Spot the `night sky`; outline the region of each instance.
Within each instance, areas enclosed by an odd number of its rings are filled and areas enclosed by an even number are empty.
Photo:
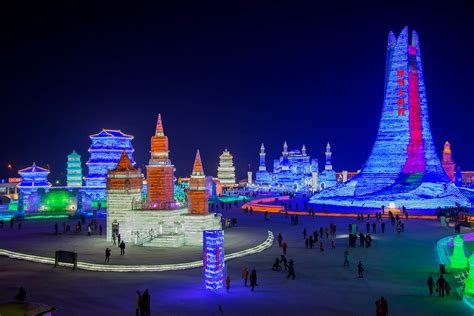
[[[324,162],[325,145],[329,140],[333,149],[333,165],[336,170],[356,170],[365,163],[375,139],[382,108],[387,37],[390,30],[398,34],[406,24],[419,33],[432,132],[439,155],[445,140],[451,141],[455,162],[466,170],[474,170],[473,140],[474,36],[474,11],[472,6],[425,8],[350,8],[340,4],[335,8],[316,6],[313,1],[304,2],[288,1],[286,5],[274,3],[210,2],[187,2],[163,1],[162,5],[148,7],[133,1],[134,6],[122,6],[115,2],[102,3],[101,6],[61,6],[1,5],[1,65],[0,72],[1,132],[0,177],[8,176],[7,164],[12,162],[14,171],[32,164],[49,165],[52,171],[50,181],[65,180],[66,156],[74,149],[87,161],[90,142],[88,136],[104,128],[119,129],[134,136],[135,160],[142,169],[149,159],[150,138],[154,132],[157,114],[162,113],[165,131],[170,141],[171,159],[177,169],[176,176],[190,175],[196,149],[200,149],[206,175],[216,175],[219,154],[227,147],[233,154],[239,180],[245,177],[250,163],[252,171],[257,169],[260,143],[264,142],[267,149],[267,166],[281,154],[283,143],[286,139],[291,150],[306,145],[309,154]]]

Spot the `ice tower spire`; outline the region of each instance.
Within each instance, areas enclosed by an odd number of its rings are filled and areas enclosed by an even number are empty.
[[[259,167],[259,171],[266,171],[266,162],[265,158],[266,156],[264,144],[262,142],[262,144],[260,148],[260,156]]]

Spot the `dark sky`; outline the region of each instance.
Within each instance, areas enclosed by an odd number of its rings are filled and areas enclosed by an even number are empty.
[[[148,161],[150,137],[154,132],[157,113],[162,113],[166,135],[170,138],[171,159],[177,169],[177,177],[190,174],[196,148],[200,148],[206,174],[215,175],[220,153],[227,147],[233,155],[239,178],[245,177],[248,165],[256,170],[260,143],[264,142],[267,149],[267,164],[281,154],[283,141],[287,140],[290,148],[300,148],[304,142],[310,155],[323,161],[325,145],[329,140],[333,148],[333,164],[336,170],[356,170],[366,161],[375,138],[382,107],[387,34],[392,29],[397,35],[405,25],[419,32],[432,132],[439,153],[445,140],[451,141],[455,160],[463,169],[474,170],[473,140],[474,34],[474,9],[467,5],[455,7],[397,7],[385,8],[337,6],[332,8],[315,5],[316,1],[276,3],[210,2],[185,2],[163,1],[161,5],[149,7],[142,4],[123,6],[115,2],[102,2],[101,6],[61,6],[3,5],[0,9],[1,36],[0,91],[2,144],[0,158],[0,176],[7,176],[6,164],[11,162],[15,171],[36,161],[40,165],[50,164],[52,171],[51,181],[64,180],[66,157],[74,148],[83,156],[83,163],[88,159],[89,136],[103,128],[119,129],[134,136],[135,158],[141,168]]]

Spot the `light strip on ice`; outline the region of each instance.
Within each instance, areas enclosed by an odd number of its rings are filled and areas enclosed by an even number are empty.
[[[77,262],[77,268],[90,271],[113,272],[155,272],[179,270],[191,269],[203,266],[202,260],[192,262],[171,264],[153,265],[112,265],[98,264],[83,262]],[[225,261],[258,253],[263,251],[272,246],[274,240],[274,236],[272,232],[268,230],[268,237],[264,242],[254,247],[226,255],[225,256]],[[44,257],[10,251],[5,249],[0,249],[0,255],[15,259],[24,260],[32,262],[55,265],[55,261],[54,258]],[[72,267],[72,264],[66,263],[59,263],[60,266]]]

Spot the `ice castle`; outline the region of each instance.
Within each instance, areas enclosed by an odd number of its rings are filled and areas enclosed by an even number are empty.
[[[393,202],[398,206],[404,205],[408,208],[416,208],[429,209],[447,206],[454,206],[456,202],[461,205],[470,205],[469,201],[450,180],[442,166],[436,153],[429,124],[427,99],[423,75],[418,34],[413,30],[410,44],[408,30],[406,26],[397,38],[392,32],[389,32],[386,63],[385,94],[378,134],[370,155],[360,173],[347,182],[316,194],[311,200],[312,203],[352,206],[377,207]]]
[[[285,140],[283,147],[282,156],[273,161],[273,172],[267,171],[266,164],[266,156],[264,144],[261,145],[260,152],[260,156],[259,169],[256,174],[255,187],[260,188],[265,187],[271,189],[279,189],[295,191],[315,191],[336,185],[336,172],[332,170],[331,157],[332,153],[329,143],[326,149],[326,161],[325,170],[319,174],[318,171],[318,159],[312,159],[307,153],[305,145],[302,146],[301,150],[288,150],[288,146]]]

